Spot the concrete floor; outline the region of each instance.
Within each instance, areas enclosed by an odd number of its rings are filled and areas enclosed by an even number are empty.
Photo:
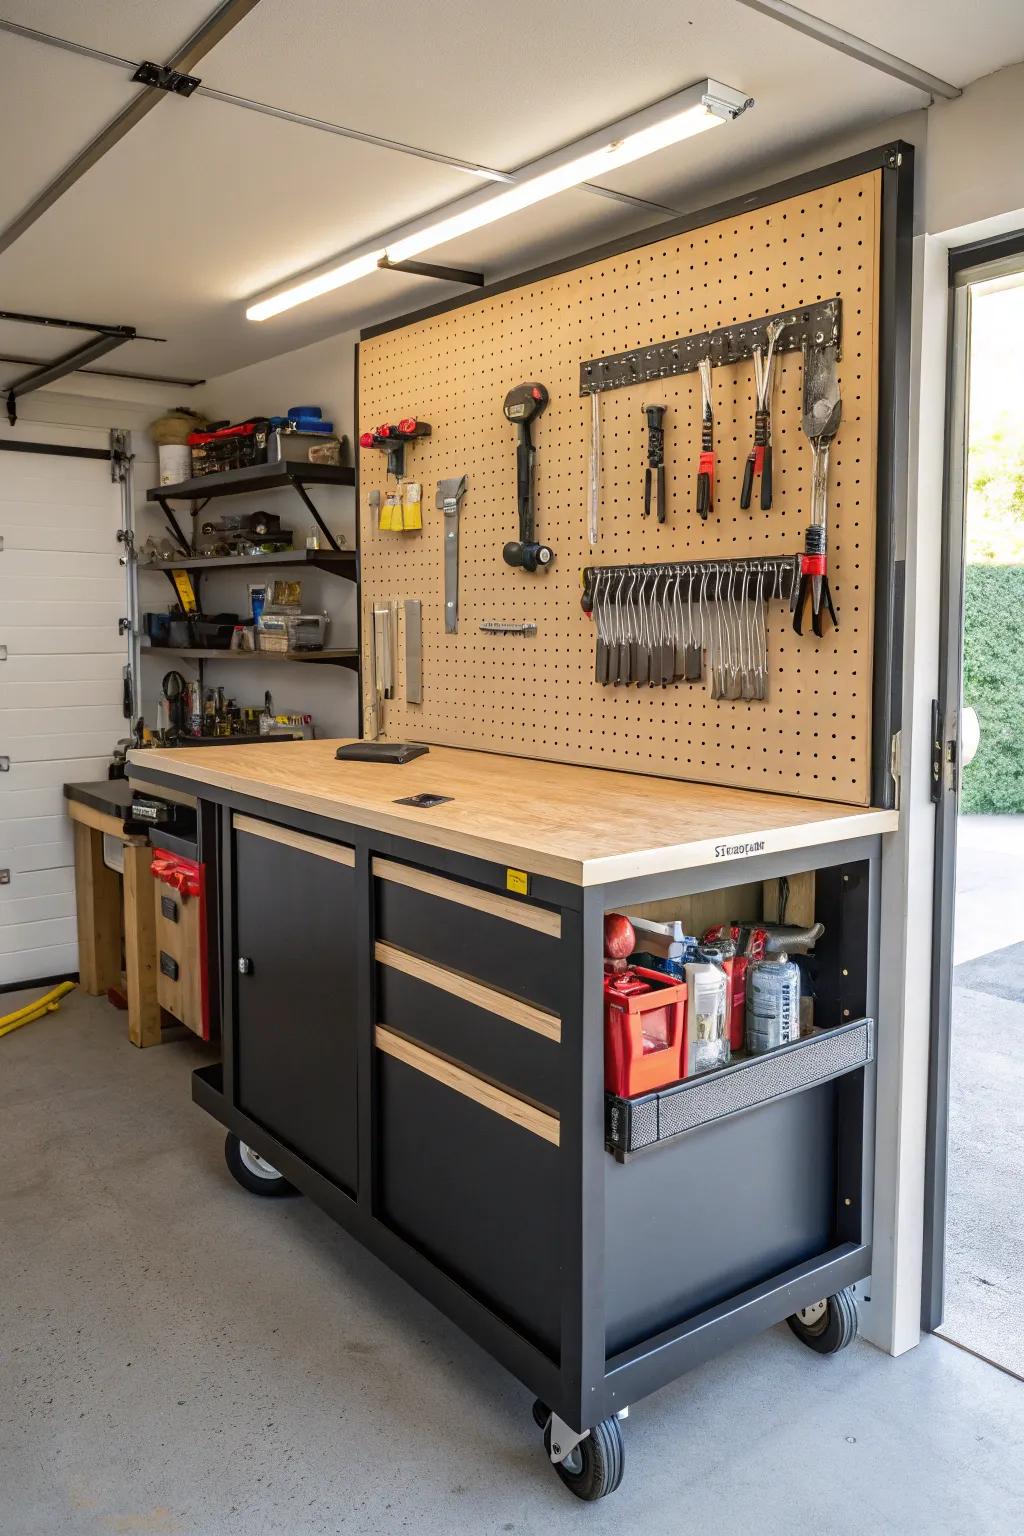
[[[970,816],[959,818],[955,923],[950,1088],[944,1334],[1024,1377],[1024,1220],[1018,1200],[1024,1173],[1024,816]]]
[[[526,1391],[305,1200],[261,1201],[237,1188],[223,1167],[221,1131],[190,1102],[188,1073],[205,1051],[189,1040],[138,1053],[126,1043],[123,1015],[77,993],[53,1016],[0,1040],[0,1298],[0,1530],[7,1536],[321,1536],[325,1533],[543,1536],[562,1531],[680,1536],[705,1529],[773,1536],[871,1536],[927,1530],[935,1536],[997,1536],[1019,1532],[1024,1496],[1024,1390],[1010,1377],[934,1337],[896,1362],[863,1343],[834,1359],[814,1357],[782,1327],[690,1374],[634,1410],[627,1427],[627,1479],[614,1498],[588,1509],[567,1495],[543,1460]]]

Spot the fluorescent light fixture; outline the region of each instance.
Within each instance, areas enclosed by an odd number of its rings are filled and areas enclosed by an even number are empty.
[[[533,205],[567,189],[586,183],[738,116],[753,103],[745,94],[711,80],[695,85],[519,170],[512,186],[495,194],[490,188],[463,198],[444,211],[376,238],[374,248],[348,254],[345,260],[248,307],[246,316],[259,322],[374,272],[383,256],[395,265],[413,259],[424,252]]]
[[[354,281],[377,270],[379,260],[385,255],[384,247],[359,256],[284,291],[277,295],[261,301],[247,309],[246,318],[255,321],[262,321]]]

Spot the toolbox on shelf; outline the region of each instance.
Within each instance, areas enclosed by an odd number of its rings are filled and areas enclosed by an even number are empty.
[[[686,986],[661,972],[638,966],[607,974],[604,983],[605,1037],[605,1086],[609,1092],[627,1097],[663,1087],[681,1078],[685,1072],[686,1050]]]

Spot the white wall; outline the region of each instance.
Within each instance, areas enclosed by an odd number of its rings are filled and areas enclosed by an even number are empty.
[[[242,420],[250,416],[284,414],[291,405],[317,404],[347,439],[351,456],[354,417],[353,380],[355,333],[345,333],[271,360],[216,377],[188,395],[188,403],[214,419]],[[206,663],[204,681],[208,687],[221,686],[242,705],[262,705],[265,690],[270,688],[276,708],[311,712],[320,738],[357,735],[358,717],[357,679],[351,670],[326,663],[282,664],[255,657],[251,660]],[[331,621],[327,642],[330,646],[355,646],[357,601],[353,582],[313,569],[302,573],[303,605],[307,611],[328,611]],[[294,491],[282,489],[230,501],[231,510],[272,510],[294,531],[296,546],[304,545],[307,533],[318,532],[312,518]],[[252,571],[209,571],[202,575],[201,604],[206,611],[248,613],[248,586]],[[354,491],[343,487],[310,487],[311,498],[344,548],[356,545]],[[144,654],[143,669],[148,722],[153,725],[162,676],[171,665],[190,677],[192,670],[183,658],[167,658],[156,651]],[[166,609],[174,597],[163,573],[140,572],[140,596],[143,609]],[[143,506],[144,486],[136,504],[140,537],[164,531],[159,509]],[[211,502],[206,515],[215,516],[227,503]],[[187,504],[180,515],[187,521]]]

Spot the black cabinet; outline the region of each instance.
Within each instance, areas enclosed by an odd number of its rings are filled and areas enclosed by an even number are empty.
[[[234,817],[235,1098],[239,1109],[336,1183],[354,1193],[357,1175],[356,1026],[353,856],[348,848],[243,816]]]

